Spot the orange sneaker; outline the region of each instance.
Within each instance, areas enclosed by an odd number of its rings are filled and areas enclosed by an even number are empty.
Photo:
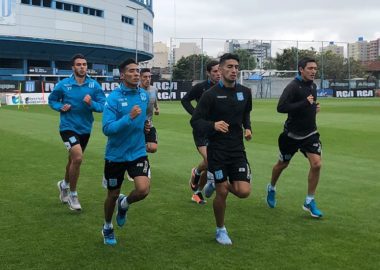
[[[197,203],[198,204],[204,204],[206,203],[206,199],[205,201],[201,192],[198,192],[193,194],[191,199],[192,201]]]

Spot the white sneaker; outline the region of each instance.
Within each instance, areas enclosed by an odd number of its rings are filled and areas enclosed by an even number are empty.
[[[60,201],[64,204],[68,203],[69,192],[69,188],[62,188],[62,184],[64,180],[60,180],[62,181],[58,181],[57,185],[60,193],[59,196]]]
[[[68,197],[68,204],[70,209],[73,210],[79,211],[81,210],[81,206],[79,202],[78,196],[74,196],[70,195]]]

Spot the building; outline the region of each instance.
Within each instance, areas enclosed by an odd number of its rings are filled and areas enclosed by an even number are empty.
[[[320,52],[325,52],[329,51],[340,56],[344,57],[344,46],[339,46],[333,43],[335,42],[331,41],[328,46],[325,46],[319,49]]]
[[[62,75],[71,73],[71,66],[69,59],[76,53],[84,54],[93,73],[97,75],[111,75],[114,68],[125,59],[135,58],[139,61],[147,61],[153,57],[153,22],[154,14],[152,8],[152,0],[90,0],[0,0],[0,79],[15,79],[9,75],[28,74],[37,70],[45,74]],[[16,79],[22,80],[27,77],[20,76]]]
[[[351,57],[355,60],[362,61],[368,61],[369,55],[368,46],[368,42],[363,39],[363,37],[359,37],[358,39],[359,40],[354,43],[349,43],[348,52],[349,57]]]
[[[256,57],[258,65],[258,67],[262,67],[262,63],[267,62],[271,55],[271,43],[261,41],[257,40],[250,40],[245,43],[241,43],[237,40],[227,40],[224,45],[225,52],[228,53],[232,53],[237,50],[239,49],[246,50],[252,55]]]
[[[153,66],[151,67],[167,68],[169,65],[169,48],[165,43],[161,42],[155,42],[153,45],[153,54],[154,54],[151,65]]]
[[[182,57],[187,57],[194,54],[201,54],[202,52],[199,46],[194,42],[186,42],[182,43],[179,43],[179,44],[178,48],[174,48],[173,51],[173,61],[175,65]]]
[[[379,60],[380,52],[380,37],[379,39],[373,40],[369,42],[369,51],[368,55],[369,61],[374,61]]]

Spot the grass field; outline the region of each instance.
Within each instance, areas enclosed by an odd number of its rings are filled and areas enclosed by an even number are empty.
[[[317,203],[326,216],[320,220],[313,220],[301,207],[306,191],[308,167],[307,160],[298,153],[278,183],[278,203],[276,209],[268,209],[265,200],[265,187],[269,180],[272,166],[278,157],[277,141],[285,116],[275,112],[276,100],[255,100],[252,115],[254,140],[245,144],[254,175],[251,197],[242,200],[229,195],[225,222],[234,245],[228,247],[217,245],[214,239],[215,228],[211,199],[204,207],[192,203],[188,180],[191,167],[199,161],[192,139],[188,116],[178,102],[161,102],[161,115],[153,119],[159,135],[159,151],[149,157],[152,168],[152,190],[147,199],[131,207],[128,215],[129,219],[125,227],[115,229],[118,244],[114,247],[104,246],[100,231],[103,221],[103,204],[105,192],[101,185],[103,170],[103,155],[106,138],[101,132],[101,115],[97,115],[92,135],[82,166],[78,189],[83,211],[78,215],[59,202],[56,184],[63,177],[67,154],[58,133],[58,113],[45,106],[32,106],[27,110],[18,110],[17,106],[4,106],[0,108],[0,202],[1,206],[0,269],[262,269],[380,269],[380,176],[379,142],[380,138],[380,99],[322,99],[318,124],[323,144],[323,167],[317,197]],[[122,190],[127,193],[133,186],[126,180]]]

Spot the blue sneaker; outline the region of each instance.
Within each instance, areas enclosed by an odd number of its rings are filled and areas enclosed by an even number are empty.
[[[324,215],[323,214],[317,207],[314,199],[308,204],[306,204],[306,200],[303,206],[303,210],[308,211],[311,215],[312,217],[316,218],[320,218]]]
[[[204,192],[206,197],[209,198],[210,198],[215,190],[215,183],[212,181],[208,181],[204,188]]]
[[[268,184],[267,189],[267,198],[266,198],[268,206],[271,208],[274,208],[276,205],[276,201],[275,194],[276,196],[276,191],[272,189],[270,189],[270,184]]]
[[[117,242],[114,235],[114,231],[113,228],[105,229],[103,226],[102,233],[104,240],[104,244],[109,245],[116,245]]]
[[[217,229],[216,234],[216,240],[219,244],[226,245],[232,245],[232,241],[231,240],[229,237],[226,229]]]
[[[122,227],[126,222],[127,216],[128,207],[125,209],[124,210],[121,206],[121,202],[124,198],[128,197],[126,195],[120,194],[117,200],[117,212],[116,219],[118,226]]]

